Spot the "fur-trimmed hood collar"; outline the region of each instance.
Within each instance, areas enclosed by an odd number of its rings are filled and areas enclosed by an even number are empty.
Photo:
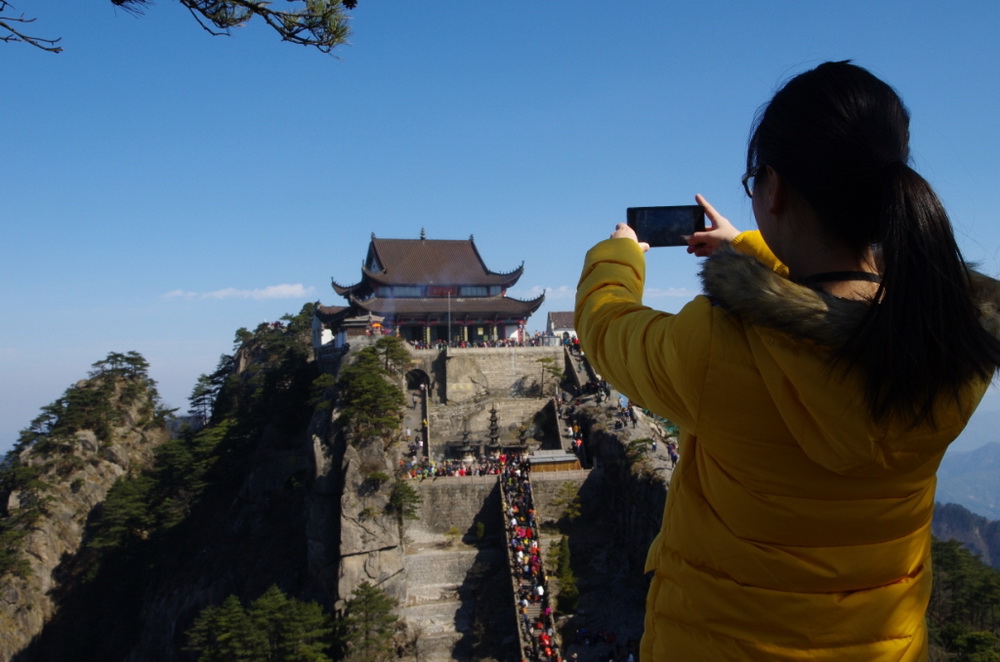
[[[701,277],[706,295],[726,310],[748,323],[770,328],[826,346],[839,346],[850,335],[869,305],[864,302],[842,299],[797,283],[776,273],[756,260],[753,256],[737,252],[726,243],[704,262]],[[971,270],[973,295],[980,311],[983,327],[995,337],[1000,338],[1000,281]]]
[[[904,420],[879,423],[862,414],[861,385],[852,379],[841,379],[827,369],[828,364],[800,345],[752,334],[755,360],[766,388],[778,407],[784,424],[812,460],[836,472],[861,476],[879,476],[889,472],[914,469],[941,455],[952,439],[959,434],[977,401],[956,405],[949,401],[939,416],[940,427],[925,426],[915,431]],[[746,325],[773,330],[827,347],[838,347],[848,338],[869,304],[838,298],[797,283],[769,269],[753,257],[724,246],[705,261],[701,275],[706,295],[720,308],[737,317]],[[972,288],[984,328],[1000,338],[1000,282],[973,271]]]

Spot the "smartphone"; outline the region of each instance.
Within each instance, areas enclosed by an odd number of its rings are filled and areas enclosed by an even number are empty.
[[[648,243],[650,247],[665,246],[688,246],[687,241],[684,237],[705,229],[705,209],[699,205],[686,205],[684,206],[634,207],[627,209],[627,223],[636,233],[638,241]]]

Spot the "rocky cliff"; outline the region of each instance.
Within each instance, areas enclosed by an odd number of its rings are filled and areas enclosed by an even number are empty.
[[[338,387],[318,373],[308,346],[307,315],[286,325],[268,325],[244,336],[239,354],[222,359],[219,370],[205,381],[215,405],[210,425],[169,440],[159,416],[154,422],[155,389],[128,404],[112,397],[111,427],[80,420],[69,433],[45,415],[16,457],[8,457],[6,479],[0,480],[6,505],[1,533],[10,540],[10,524],[20,511],[35,513],[18,542],[25,563],[10,565],[0,585],[0,659],[17,661],[91,659],[149,661],[191,659],[184,650],[186,633],[201,610],[234,595],[249,603],[274,584],[287,594],[319,603],[331,612],[365,579],[401,600],[405,595],[401,534],[404,515],[391,507],[401,434],[359,435],[342,423]],[[86,393],[99,387],[86,381],[74,388]]]
[[[155,418],[156,395],[145,375],[102,374],[74,386],[25,432],[19,445],[4,461],[4,514],[10,523],[7,554],[15,557],[15,564],[0,580],[0,659],[10,659],[36,637],[55,614],[65,559],[74,557],[80,547],[89,518],[99,509],[112,485],[121,477],[150,466],[154,449],[168,438]],[[20,519],[26,526],[22,537],[15,528]],[[84,417],[89,429],[76,429]],[[22,520],[32,510],[29,523]],[[82,406],[94,411],[81,412]]]
[[[406,592],[403,573],[402,518],[390,512],[389,498],[396,480],[394,477],[400,443],[386,444],[381,438],[360,443],[340,442],[341,460],[335,470],[343,479],[343,488],[340,492],[340,534],[336,592],[332,593],[340,600],[347,598],[360,583],[366,580],[399,600],[403,599]]]
[[[1000,570],[1000,522],[990,520],[972,512],[960,505],[951,503],[945,504],[937,503],[935,509],[932,530],[933,535],[940,540],[957,540],[973,553],[979,556],[982,562]]]
[[[317,375],[308,346],[308,315],[287,324],[264,325],[252,334],[244,332],[240,354],[224,359],[210,381],[216,413],[210,425],[169,440],[151,380],[141,373],[137,382],[115,361],[112,372],[76,386],[44,412],[24,434],[17,453],[6,457],[0,487],[7,507],[0,525],[5,542],[15,539],[27,562],[6,563],[0,588],[0,660],[184,660],[185,633],[200,610],[231,595],[253,600],[273,584],[296,596],[328,603],[328,585],[336,585],[336,566],[312,561],[317,556],[337,556],[339,508],[317,477],[317,461],[326,459],[330,412],[314,410],[310,389]],[[25,527],[17,522],[30,506],[32,517]],[[149,387],[143,397],[136,397],[135,382]],[[111,383],[113,393],[99,402],[91,395],[107,392]]]
[[[447,658],[448,646],[458,646],[471,659],[488,659],[504,639],[506,602],[503,558],[481,540],[475,549],[439,551],[453,526],[470,539],[476,538],[476,520],[485,523],[485,541],[503,538],[493,483],[446,486],[396,479],[403,446],[399,431],[370,435],[346,416],[347,408],[335,378],[321,375],[312,360],[304,320],[293,320],[287,325],[270,325],[242,335],[243,348],[204,381],[215,407],[209,426],[170,439],[164,430],[152,382],[141,372],[138,383],[148,388],[140,398],[124,372],[81,383],[35,422],[17,452],[6,459],[0,482],[3,499],[2,542],[16,541],[22,555],[8,561],[0,587],[0,658],[17,661],[91,659],[144,661],[192,659],[184,637],[200,611],[234,594],[248,604],[274,584],[287,594],[337,610],[363,580],[377,586],[426,619],[459,606],[453,621],[424,624],[410,635],[438,641],[438,652]],[[657,526],[665,492],[663,477],[634,466],[620,437],[607,428],[607,411],[579,412],[601,470],[572,477],[581,485],[588,519],[598,524],[575,544],[579,558],[596,566],[603,593],[591,604],[609,603],[605,589],[642,584],[642,555]],[[424,583],[440,594],[436,561],[417,556],[420,547],[449,559],[456,599],[414,593],[407,578],[424,573]],[[412,512],[421,520],[410,524],[396,492],[409,484],[424,502]],[[537,489],[542,511],[558,496],[563,477]],[[92,391],[107,395],[110,408],[95,418]],[[28,512],[35,514],[19,538],[10,523]],[[531,414],[514,406],[504,420],[516,421]],[[615,611],[638,624],[635,606]]]

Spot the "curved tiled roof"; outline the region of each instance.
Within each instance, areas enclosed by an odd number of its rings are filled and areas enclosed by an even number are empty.
[[[553,328],[574,328],[574,311],[561,311],[559,312],[548,312],[548,321]]]
[[[496,285],[506,288],[517,282],[523,272],[523,266],[508,274],[501,274],[490,272],[478,272],[474,269],[468,269],[456,262],[440,262],[443,256],[431,253],[424,259],[416,260],[402,268],[395,268],[391,270],[375,271],[362,267],[362,275],[365,282],[381,285],[476,285],[483,286]]]
[[[536,311],[544,300],[544,294],[532,300],[526,301],[504,296],[450,298],[450,311],[452,315],[503,315],[526,316]],[[384,298],[374,297],[363,301],[350,296],[350,303],[354,306],[381,315],[396,315],[405,314],[416,315],[439,314],[444,315],[449,312],[449,300],[441,298]]]
[[[345,286],[338,284],[335,280],[331,279],[331,283],[332,287],[337,294],[342,296],[346,296],[350,293],[354,292],[360,288],[364,284],[363,281],[349,286]]]
[[[339,321],[344,317],[346,312],[350,310],[350,307],[338,306],[324,306],[317,301],[315,304],[315,315],[322,323],[329,323]]]
[[[498,285],[505,288],[513,286],[523,273],[523,265],[508,273],[495,272],[487,268],[480,255],[472,238],[464,240],[384,239],[372,237],[367,258],[362,269],[363,280],[369,279],[380,284],[412,285],[417,284],[442,285]],[[345,290],[357,288],[359,284],[350,288],[339,287]]]

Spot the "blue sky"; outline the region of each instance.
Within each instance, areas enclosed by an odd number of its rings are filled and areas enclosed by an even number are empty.
[[[754,226],[740,183],[747,135],[754,113],[788,77],[828,59],[853,59],[894,85],[911,109],[914,164],[936,188],[950,211],[963,252],[989,273],[999,274],[1000,136],[998,129],[1000,3],[860,2],[596,2],[358,1],[350,45],[327,54],[280,42],[265,26],[252,24],[228,37],[210,37],[175,0],[159,0],[138,19],[105,1],[21,0],[16,9],[34,18],[33,35],[62,37],[63,54],[53,55],[24,45],[0,44],[3,62],[0,259],[0,310],[0,449],[5,451],[34,416],[111,351],[138,351],[148,359],[166,404],[184,409],[197,376],[212,371],[221,353],[231,352],[235,330],[296,312],[309,301],[341,305],[329,282],[355,283],[371,232],[382,237],[464,238],[472,234],[489,267],[506,272],[525,262],[525,274],[511,294],[528,299],[547,289],[546,303],[528,327],[543,329],[547,311],[569,310],[583,253],[622,220],[627,206],[687,204],[700,192],[742,229]],[[647,303],[674,312],[697,291],[698,260],[675,248],[650,252]],[[1000,415],[1000,399],[992,392],[977,419]],[[962,438],[955,448],[972,448],[988,438]]]

